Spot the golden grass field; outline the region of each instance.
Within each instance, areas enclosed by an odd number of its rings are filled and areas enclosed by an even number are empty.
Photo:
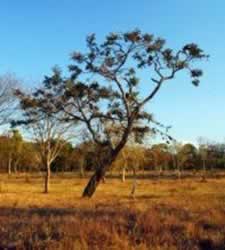
[[[118,178],[107,178],[106,183],[100,185],[94,197],[90,199],[81,199],[81,193],[87,181],[71,175],[53,176],[51,180],[50,194],[43,194],[43,178],[36,176],[19,175],[9,177],[4,175],[0,175],[0,249],[100,249],[172,249],[219,249],[225,249],[225,177],[217,178],[209,178],[205,183],[198,178],[188,178],[180,180],[167,178],[143,179],[138,179],[135,199],[130,198],[130,193],[133,179],[129,179],[124,183]]]

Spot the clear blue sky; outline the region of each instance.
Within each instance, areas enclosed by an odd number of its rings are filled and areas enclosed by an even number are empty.
[[[187,141],[195,141],[198,136],[205,136],[213,140],[223,140],[225,136],[225,110],[224,106],[225,86],[225,78],[224,74],[225,66],[225,0],[138,0],[95,0],[40,0],[36,1],[24,0],[0,0],[0,15],[1,19],[0,30],[1,37],[0,44],[0,73],[13,72],[31,84],[42,79],[43,75],[48,74],[52,66],[56,64],[63,67],[69,64],[69,55],[72,51],[84,48],[84,39],[87,34],[94,32],[101,38],[110,31],[127,31],[134,28],[139,28],[146,32],[150,32],[167,39],[169,46],[177,48],[188,42],[196,42],[211,56],[209,62],[203,63],[204,76],[200,88],[195,88],[188,82],[188,78],[179,77],[165,86],[152,104],[148,106],[160,121],[173,126],[172,133],[177,139]]]

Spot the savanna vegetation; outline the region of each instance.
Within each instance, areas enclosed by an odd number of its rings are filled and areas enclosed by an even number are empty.
[[[62,72],[59,67],[54,67],[52,74],[45,77],[42,83],[32,91],[25,91],[14,75],[5,75],[0,78],[0,123],[1,127],[0,148],[0,249],[225,249],[225,175],[225,144],[210,141],[206,138],[198,137],[198,146],[191,143],[181,143],[170,135],[170,127],[160,123],[146,106],[158,95],[165,84],[169,84],[180,73],[186,73],[194,87],[198,87],[203,71],[194,65],[199,65],[209,57],[196,43],[185,44],[177,51],[167,47],[165,40],[137,30],[124,33],[111,33],[99,44],[94,33],[86,37],[86,52],[77,51],[72,54],[68,72]]]
[[[126,182],[120,182],[114,173],[113,178],[107,176],[106,182],[99,186],[99,190],[92,199],[81,199],[81,193],[87,179],[83,179],[72,173],[53,175],[51,182],[51,192],[47,195],[42,192],[42,176],[23,174],[13,176],[1,175],[0,240],[1,249],[49,249],[171,249],[224,249],[225,237],[225,223],[224,219],[225,213],[224,203],[225,199],[225,181],[224,172],[217,173],[204,183],[199,176],[183,176],[182,180],[173,179],[168,173],[159,178],[157,173],[153,172],[150,176],[146,174],[144,179],[138,179],[135,198],[130,198],[130,191],[133,184],[131,171]]]

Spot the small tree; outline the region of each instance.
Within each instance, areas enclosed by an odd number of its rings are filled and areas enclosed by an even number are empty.
[[[23,140],[22,136],[18,130],[12,130],[5,134],[1,139],[1,143],[0,150],[3,155],[4,153],[4,157],[2,161],[6,163],[7,161],[7,169],[9,176],[11,173],[13,169],[14,173],[18,172],[17,171],[17,167],[21,159],[22,154]]]
[[[192,169],[196,166],[197,154],[197,149],[193,144],[190,143],[184,144],[178,153],[178,158],[180,161],[180,167],[185,168],[192,168]]]
[[[167,144],[165,143],[160,143],[152,146],[152,148],[151,148],[155,164],[155,168],[159,168],[159,176],[161,176],[164,169],[168,167],[169,155],[169,148]]]
[[[175,170],[176,172],[177,170],[177,175],[179,179],[181,179],[182,171],[182,160],[180,156],[182,156],[178,153],[180,152],[182,148],[182,144],[174,140],[173,141],[170,145],[169,148],[170,154],[171,152],[173,162],[173,166]]]
[[[72,135],[69,132],[71,125],[65,122],[66,116],[61,112],[57,112],[51,102],[51,98],[53,98],[53,92],[50,90],[44,92],[40,90],[34,91],[33,93],[29,94],[24,93],[17,89],[16,95],[20,101],[20,106],[22,111],[23,119],[18,120],[13,122],[13,126],[18,125],[23,125],[29,129],[37,147],[42,164],[46,173],[45,180],[44,193],[49,193],[49,186],[52,162],[56,159],[62,149],[67,142],[66,138],[68,138]],[[47,77],[44,82],[44,87],[48,90],[49,80]],[[58,71],[55,69],[55,77]],[[57,95],[54,95],[54,98],[57,98]]]
[[[21,159],[22,154],[21,156],[23,145],[23,138],[19,131],[17,130],[12,130],[11,143],[11,153],[13,168],[14,173],[17,173],[19,163]]]
[[[198,150],[200,157],[200,158],[202,162],[202,169],[203,171],[202,180],[206,180],[206,172],[207,168],[206,165],[208,153],[209,145],[208,140],[202,137],[200,137],[196,140],[198,141],[198,146],[199,146]]]
[[[47,87],[53,89],[57,88],[54,92],[61,93],[61,98],[52,99],[56,107],[70,117],[74,122],[78,121],[85,125],[95,144],[102,148],[103,156],[94,173],[83,192],[83,197],[91,197],[94,193],[98,185],[105,175],[107,171],[127,142],[131,134],[136,134],[136,141],[140,141],[143,136],[155,123],[151,114],[144,109],[144,108],[156,95],[164,84],[175,77],[178,72],[186,70],[192,79],[192,82],[196,87],[199,83],[199,78],[202,74],[201,70],[191,67],[194,61],[206,58],[206,56],[200,48],[195,44],[187,44],[180,50],[176,52],[169,48],[165,47],[165,40],[160,38],[155,38],[150,34],[143,34],[138,30],[125,33],[112,33],[108,35],[103,43],[98,44],[94,34],[87,36],[87,53],[76,52],[72,54],[73,65],[68,66],[71,74],[67,79],[58,78],[57,81],[52,81],[52,85]],[[115,143],[113,140],[114,135],[109,128],[116,127],[118,131],[118,138]],[[143,87],[141,80],[145,83],[146,88],[145,92],[141,91]],[[151,90],[148,86],[149,82],[153,85]],[[142,79],[143,72],[146,72],[146,77]],[[52,79],[56,78],[54,73]]]

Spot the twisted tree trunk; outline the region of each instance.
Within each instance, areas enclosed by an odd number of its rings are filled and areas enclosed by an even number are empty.
[[[107,171],[110,167],[112,163],[115,159],[113,155],[112,154],[109,158],[104,160],[101,164],[96,170],[94,174],[93,174],[83,192],[83,197],[92,197],[96,190],[98,186],[104,178]]]
[[[102,150],[101,149],[99,153],[103,155],[103,157],[99,164],[98,163],[98,167],[95,172],[90,179],[88,183],[83,192],[82,197],[92,197],[96,190],[98,186],[104,178],[106,173],[110,168],[112,164],[115,160],[123,147],[125,145],[126,141],[123,141],[123,145],[121,144],[114,150],[113,150],[110,148],[105,150],[104,152],[104,147]]]
[[[92,196],[96,190],[97,187],[102,179],[104,175],[104,169],[100,169],[96,171],[89,181],[83,192],[83,197],[92,197]]]
[[[126,144],[128,139],[128,137],[131,131],[133,121],[130,119],[128,123],[128,126],[125,131],[119,144],[117,145],[115,149],[112,148],[110,144],[103,146],[98,149],[100,149],[98,153],[102,155],[103,157],[100,161],[100,163],[94,174],[93,174],[83,192],[82,197],[87,197],[91,198],[95,192],[97,187],[105,176],[106,173],[110,168],[112,164],[115,160],[119,154],[120,152]],[[135,117],[131,118],[134,119]]]

